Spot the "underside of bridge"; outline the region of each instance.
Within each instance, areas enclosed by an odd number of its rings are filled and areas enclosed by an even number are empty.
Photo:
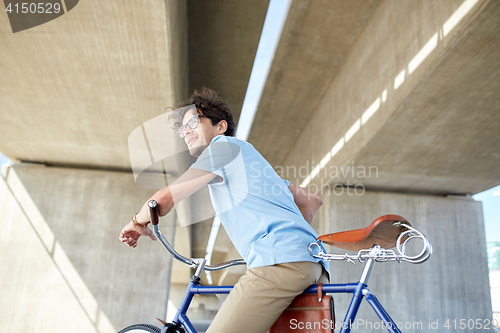
[[[0,309],[15,320],[0,323],[0,330],[58,332],[75,323],[89,331],[110,332],[138,321],[150,322],[175,306],[181,291],[168,286],[186,284],[191,273],[187,267],[172,262],[157,244],[142,239],[137,250],[126,249],[117,239],[120,230],[154,191],[135,185],[129,153],[129,134],[187,98],[192,90],[205,86],[213,88],[229,105],[238,121],[270,0],[235,1],[167,0],[144,3],[87,0],[54,21],[13,35],[6,15],[0,15],[0,149],[15,165],[3,170],[0,213],[7,235],[1,245],[3,267],[9,267],[0,279],[16,304],[1,303]],[[495,0],[398,1],[392,0],[293,0],[291,5],[248,139],[282,177],[324,195],[325,203],[313,224],[319,234],[363,227],[380,215],[392,213],[404,216],[434,240],[435,258],[421,267],[380,267],[381,277],[372,281],[389,302],[388,308],[407,321],[454,318],[491,318],[481,205],[469,196],[500,184],[500,2]],[[164,218],[165,231],[178,251],[187,256],[204,257],[212,224],[211,219],[186,227],[177,227],[174,214]],[[420,284],[418,276],[425,276],[426,297],[421,297],[418,287],[408,293],[420,306],[398,304],[398,292],[390,288],[403,279],[412,284]],[[211,262],[218,262],[239,256],[224,231],[220,229]],[[234,284],[245,270],[240,268],[211,274],[215,284]],[[197,302],[199,318],[210,319],[220,302],[215,298]],[[332,266],[332,277],[340,282],[357,277],[358,268],[336,269]],[[63,322],[46,315],[44,308],[63,307],[70,313]],[[37,304],[28,304],[19,294],[33,294]],[[32,312],[39,314],[35,322],[20,319]],[[454,277],[444,287],[432,281]],[[440,308],[432,310],[435,294],[441,301]],[[19,224],[29,243],[13,229]],[[467,290],[462,299],[453,293],[456,289]],[[165,174],[178,174],[178,169],[165,167]],[[174,131],[168,132],[167,143],[174,140]],[[474,291],[471,282],[484,286]],[[340,308],[348,302],[340,298]]]
[[[310,160],[309,171],[321,163],[321,169],[311,181],[326,184],[334,181],[343,184],[351,178],[331,175],[330,167],[377,166],[379,177],[363,179],[363,184],[369,189],[446,195],[450,193],[475,194],[500,184],[500,138],[500,82],[499,78],[500,50],[499,2],[475,2],[469,11],[460,8],[461,0],[432,3],[364,1],[324,1],[304,2],[296,1],[290,12],[259,107],[249,140],[275,167],[303,166]],[[465,15],[449,33],[446,23],[456,11]],[[340,141],[344,145],[332,156],[331,150]],[[297,181],[302,182],[305,178],[297,174]]]

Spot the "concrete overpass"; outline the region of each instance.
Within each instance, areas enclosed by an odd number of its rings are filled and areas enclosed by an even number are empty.
[[[8,234],[8,242],[3,242],[4,264],[2,283],[9,292],[4,299],[10,301],[2,306],[11,321],[2,321],[2,330],[50,332],[67,330],[69,326],[76,325],[84,331],[115,331],[135,321],[154,322],[154,317],[164,317],[167,303],[169,282],[188,282],[190,271],[182,266],[177,273],[171,273],[171,259],[158,248],[158,244],[144,244],[142,252],[127,250],[117,240],[120,228],[152,193],[133,184],[127,140],[132,130],[188,97],[188,91],[203,85],[213,87],[232,107],[238,120],[269,1],[240,2],[173,1],[167,0],[146,3],[82,1],[71,11],[54,21],[13,35],[6,13],[0,15],[1,37],[1,98],[0,151],[17,163],[6,171],[3,184],[2,223],[14,229],[14,221],[22,221],[22,233]],[[175,234],[180,252],[191,256],[191,230],[180,228]],[[56,314],[36,320],[23,320],[33,313],[42,314],[54,308],[68,309],[63,321]],[[165,221],[166,234],[173,235],[173,218]],[[32,294],[33,303],[27,303],[19,297]],[[49,297],[55,291],[47,285],[54,285],[61,297]],[[147,258],[142,265],[134,264],[140,257]],[[25,276],[27,280],[19,281],[19,276]]]
[[[363,227],[380,215],[394,213],[404,216],[430,237],[436,251],[431,261],[421,266],[383,264],[371,288],[378,293],[389,311],[402,321],[491,318],[481,204],[470,199],[470,195],[500,184],[500,115],[499,111],[500,71],[500,3],[494,0],[392,1],[293,0],[248,140],[264,155],[284,178],[322,192],[326,202],[314,224],[318,234]],[[2,329],[57,331],[76,324],[90,331],[111,332],[133,322],[149,322],[164,315],[167,298],[174,305],[182,288],[168,288],[185,282],[191,272],[169,260],[156,243],[143,241],[139,249],[127,250],[116,239],[120,229],[152,192],[136,187],[131,172],[126,139],[132,130],[187,97],[192,89],[210,85],[229,103],[238,119],[269,1],[182,1],[166,0],[147,4],[85,1],[59,19],[17,34],[9,33],[7,15],[0,15],[1,42],[0,151],[17,163],[3,172],[1,217],[7,232],[2,243],[3,262],[2,285],[7,285],[2,311],[14,320],[1,322]],[[166,234],[175,235],[176,248],[187,255],[204,256],[211,221],[205,221],[190,228],[174,228],[175,217],[164,219]],[[220,232],[212,260],[219,261],[237,256],[224,231]],[[332,265],[334,280],[352,281],[358,274],[358,266]],[[209,318],[218,307],[218,299],[205,299],[197,316]],[[238,270],[213,277],[221,283],[234,283],[242,272]],[[63,321],[46,309],[63,307],[68,311]],[[342,318],[346,300],[339,298],[337,317]],[[39,319],[29,321],[21,319],[34,312]],[[401,302],[400,293],[404,292],[412,302]],[[373,315],[362,312],[362,316],[375,322]],[[464,296],[456,296],[456,290],[464,290]],[[24,296],[33,294],[31,303]]]

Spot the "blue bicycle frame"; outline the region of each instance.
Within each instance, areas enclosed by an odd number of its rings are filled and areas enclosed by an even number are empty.
[[[425,236],[408,224],[403,226],[408,230],[401,233],[396,242],[399,256],[394,251],[382,249],[377,245],[368,250],[361,250],[357,256],[341,255],[332,255],[318,252],[312,256],[329,260],[338,259],[351,261],[355,259],[366,263],[358,283],[336,284],[326,284],[322,286],[323,293],[353,293],[352,298],[341,328],[339,333],[349,333],[354,323],[358,310],[364,297],[382,321],[383,325],[389,332],[396,333],[401,332],[397,326],[383,307],[367,287],[368,281],[372,271],[374,263],[378,260],[382,261],[395,260],[399,262],[402,260],[414,263],[421,263],[428,259],[432,251],[432,247]],[[206,259],[198,259],[186,258],[176,252],[162,234],[158,226],[159,216],[157,203],[153,200],[148,202],[151,220],[157,237],[168,252],[176,259],[188,265],[196,270],[186,290],[184,297],[171,324],[160,320],[164,324],[160,333],[171,332],[182,332],[181,326],[189,333],[197,333],[194,327],[187,316],[187,311],[195,294],[229,294],[234,286],[200,286],[201,275],[204,270],[211,271],[227,268],[232,266],[246,264],[242,259],[237,259],[211,266],[206,264]],[[416,256],[407,256],[405,250],[406,243],[413,238],[421,239],[425,242],[421,253]],[[305,293],[317,293],[317,285],[312,285],[303,292]],[[401,222],[395,222],[393,226],[402,227]],[[309,250],[316,244],[317,249],[322,249],[318,244],[312,243]]]
[[[370,304],[390,333],[401,332],[397,326],[375,296],[367,288],[367,283],[369,278],[375,261],[370,258],[365,264],[361,277],[358,283],[337,284],[324,284],[322,288],[323,293],[352,293],[353,296],[341,328],[340,333],[346,333],[350,332],[363,297]],[[188,333],[197,333],[197,332],[187,316],[187,311],[194,295],[201,294],[229,294],[234,286],[200,286],[200,277],[205,261],[203,261],[187,287],[185,295],[177,312],[173,320],[173,325],[182,325]],[[317,285],[312,285],[303,292],[305,293],[317,293]]]

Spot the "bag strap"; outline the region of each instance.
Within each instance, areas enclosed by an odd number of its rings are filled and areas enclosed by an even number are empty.
[[[322,302],[323,294],[322,288],[323,284],[324,283],[321,283],[317,285],[317,290],[318,302]]]

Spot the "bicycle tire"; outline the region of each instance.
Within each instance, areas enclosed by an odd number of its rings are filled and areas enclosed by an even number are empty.
[[[125,332],[133,333],[138,332],[136,333],[142,332],[157,333],[161,333],[161,329],[158,327],[153,325],[147,324],[136,324],[127,327],[118,332],[119,333],[127,333]]]

